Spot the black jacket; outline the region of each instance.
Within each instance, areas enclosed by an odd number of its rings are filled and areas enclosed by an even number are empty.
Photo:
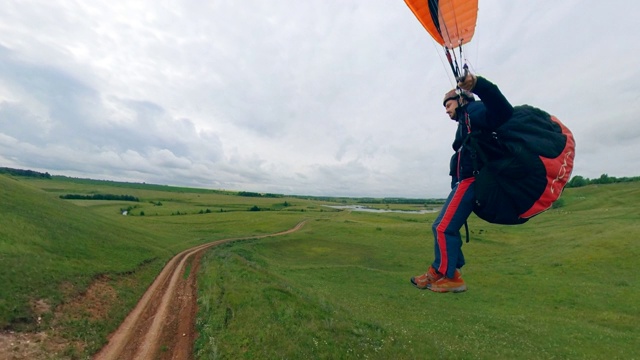
[[[450,171],[452,178],[452,188],[459,181],[473,176],[473,161],[471,157],[471,152],[463,146],[464,141],[469,133],[473,131],[493,131],[498,127],[511,118],[513,111],[513,107],[501,92],[496,85],[485,79],[478,76],[476,85],[472,90],[480,99],[480,101],[472,101],[458,109],[456,119],[458,126],[453,146],[455,153],[451,158]]]

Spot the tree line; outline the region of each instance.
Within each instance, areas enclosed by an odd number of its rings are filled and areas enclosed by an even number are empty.
[[[103,194],[94,194],[90,195],[74,194],[67,194],[65,195],[60,195],[60,198],[65,199],[88,200],[107,200],[128,201],[139,202],[139,198],[131,195],[125,195]]]
[[[53,177],[47,172],[43,173],[31,170],[16,169],[12,168],[4,167],[0,167],[0,174],[8,174],[14,176],[19,176],[50,179]]]
[[[609,184],[616,183],[635,182],[640,181],[640,176],[632,177],[614,177],[607,174],[603,174],[598,178],[591,179],[578,175],[575,176],[568,182],[566,187],[572,188],[573,187],[579,187],[596,184]]]
[[[285,196],[281,194],[266,193],[262,193],[243,191],[241,191],[237,193],[238,196],[247,197],[254,197],[275,198],[280,198]]]

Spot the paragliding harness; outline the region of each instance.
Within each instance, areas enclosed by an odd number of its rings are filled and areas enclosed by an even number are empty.
[[[514,107],[513,115],[510,119],[493,131],[489,132],[475,130],[469,133],[463,141],[463,145],[470,149],[475,179],[475,194],[474,213],[485,221],[498,224],[512,225],[524,223],[534,216],[550,208],[559,197],[571,174],[575,150],[575,143],[572,132],[557,119],[540,109],[527,105]],[[468,229],[466,225],[468,243]]]

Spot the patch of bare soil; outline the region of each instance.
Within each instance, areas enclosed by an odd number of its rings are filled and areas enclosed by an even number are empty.
[[[65,348],[71,345],[69,341],[55,335],[55,330],[42,328],[44,322],[43,317],[45,314],[50,313],[51,307],[45,300],[36,300],[30,304],[36,320],[34,325],[36,330],[31,332],[7,331],[0,332],[0,360],[51,359],[56,354],[62,353]]]
[[[45,354],[44,350],[42,347],[43,342],[47,341],[47,336],[45,332],[33,333],[17,333],[9,331],[7,332],[0,333],[0,360],[35,359],[42,358]]]
[[[64,314],[69,317],[78,318],[88,318],[94,320],[105,318],[108,314],[111,305],[117,298],[116,290],[109,284],[110,280],[108,276],[103,275],[94,280],[85,293],[69,302],[61,305],[56,310],[56,316],[59,317]]]
[[[43,299],[32,301],[30,305],[36,321],[34,325],[37,330],[33,332],[4,331],[0,333],[0,360],[16,360],[27,359],[31,360],[46,359],[72,358],[83,351],[84,344],[78,341],[73,342],[59,335],[55,325],[62,317],[82,319],[100,319],[106,316],[111,305],[116,299],[116,292],[110,284],[107,276],[99,276],[84,293],[74,297],[69,302],[61,304],[52,311],[54,320],[45,328],[44,316],[52,313],[50,305]],[[69,296],[73,291],[72,285],[66,283],[61,285],[61,291]]]

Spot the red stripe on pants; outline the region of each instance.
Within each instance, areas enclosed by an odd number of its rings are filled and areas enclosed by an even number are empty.
[[[440,264],[438,270],[439,273],[446,274],[448,266],[447,243],[445,235],[445,231],[451,222],[453,217],[457,211],[460,203],[470,185],[474,182],[475,178],[471,177],[463,180],[457,185],[455,192],[445,211],[445,212],[441,221],[436,228],[436,239],[440,253]]]

